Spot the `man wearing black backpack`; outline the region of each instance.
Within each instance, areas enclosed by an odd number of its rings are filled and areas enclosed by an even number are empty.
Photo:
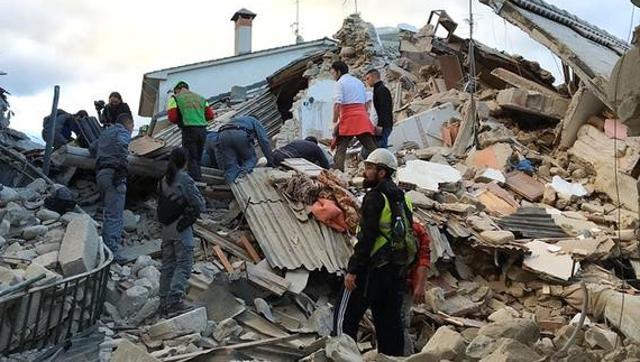
[[[402,356],[404,341],[401,315],[403,287],[406,283],[407,272],[415,260],[417,251],[416,242],[412,232],[412,219],[411,204],[391,178],[397,167],[397,159],[388,149],[377,149],[371,153],[365,161],[364,186],[371,189],[363,199],[360,223],[354,253],[349,261],[341,300],[336,309],[334,330],[337,334],[344,332],[356,340],[359,323],[367,309],[371,307],[376,331],[378,352],[391,356]]]

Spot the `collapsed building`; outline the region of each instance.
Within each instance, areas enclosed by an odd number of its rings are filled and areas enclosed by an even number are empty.
[[[15,170],[1,191],[0,268],[0,354],[19,360],[51,357],[113,360],[184,361],[192,359],[293,360],[319,361],[332,360],[436,360],[550,360],[611,361],[640,358],[640,330],[635,319],[640,303],[637,292],[640,258],[637,234],[640,143],[635,136],[634,94],[625,65],[615,64],[635,48],[569,13],[538,0],[481,1],[555,53],[562,60],[565,80],[561,85],[537,63],[455,35],[457,24],[444,10],[433,11],[422,29],[403,27],[380,32],[357,15],[348,16],[334,37],[338,44],[297,59],[249,89],[239,102],[233,91],[209,98],[219,115],[210,130],[238,115],[257,114],[276,146],[310,134],[329,142],[333,81],[329,75],[330,63],[341,58],[356,77],[375,67],[381,70],[394,99],[395,126],[389,144],[402,163],[395,177],[412,198],[416,217],[425,225],[432,240],[426,302],[413,307],[410,334],[415,343],[415,354],[405,359],[377,355],[371,315],[365,317],[358,340],[330,336],[336,285],[351,253],[351,234],[358,220],[358,198],[363,192],[358,145],[354,144],[346,173],[323,170],[301,160],[287,160],[283,169],[260,168],[230,185],[224,185],[219,170],[205,168],[202,188],[210,208],[194,226],[198,240],[187,298],[202,307],[167,320],[157,317],[160,241],[150,180],[161,176],[169,151],[180,144],[180,132],[175,126],[157,127],[158,114],[147,133],[131,142],[130,181],[145,195],[128,201],[125,221],[127,266],[112,264],[108,251],[98,240],[98,196],[89,171],[95,166],[85,149],[69,143],[52,157],[61,172],[51,179],[38,170],[37,152],[19,147],[16,137],[2,139],[1,166]],[[74,212],[58,215],[43,206],[43,199],[55,189],[56,176],[68,179],[81,207]],[[318,202],[328,202],[336,212],[330,219],[315,212]],[[437,29],[445,29],[446,37],[435,36]],[[471,65],[475,68],[476,79],[469,78]]]

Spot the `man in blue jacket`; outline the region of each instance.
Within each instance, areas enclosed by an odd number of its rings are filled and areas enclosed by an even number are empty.
[[[119,115],[114,125],[105,129],[98,140],[91,144],[89,150],[92,156],[96,158],[96,182],[103,199],[103,216],[102,235],[103,241],[113,253],[116,262],[121,263],[125,262],[119,254],[123,225],[123,214],[127,187],[128,149],[134,124],[131,115],[124,113]]]
[[[225,178],[227,183],[231,183],[235,181],[237,177],[243,174],[251,173],[257,162],[257,157],[254,146],[256,140],[260,146],[262,152],[266,159],[269,166],[273,165],[273,158],[270,143],[265,129],[255,116],[248,115],[235,118],[230,121],[219,128],[218,148],[223,165],[219,165],[224,169]]]

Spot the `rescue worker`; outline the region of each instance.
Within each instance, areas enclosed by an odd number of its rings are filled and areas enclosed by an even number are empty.
[[[131,140],[131,134],[134,124],[132,117],[128,114],[124,113],[119,115],[114,125],[103,130],[98,140],[91,144],[89,150],[92,156],[96,158],[96,182],[103,200],[103,216],[102,235],[103,241],[113,253],[116,262],[121,263],[125,262],[119,254],[123,225],[123,215],[127,186],[128,147]]]
[[[424,225],[414,220],[412,224],[413,233],[418,243],[418,251],[416,260],[409,272],[405,291],[403,295],[402,312],[402,316],[404,328],[404,356],[411,356],[414,352],[414,345],[409,332],[411,320],[411,309],[414,304],[420,304],[425,302],[425,291],[426,273],[430,265],[430,238]]]
[[[218,131],[211,131],[207,133],[206,143],[205,141],[205,147],[201,161],[201,165],[208,167],[219,169],[221,168],[223,163],[221,157],[220,153],[218,149],[219,135]]]
[[[104,126],[109,126],[114,124],[120,114],[127,114],[132,118],[132,113],[127,103],[123,102],[121,94],[115,91],[109,95],[109,101],[104,107],[101,114],[100,121]]]
[[[388,148],[388,140],[393,128],[393,103],[391,93],[380,78],[380,72],[376,69],[370,69],[365,76],[365,81],[368,86],[373,88],[373,96],[372,101],[378,119],[377,146],[380,148]]]
[[[174,88],[174,94],[169,99],[167,107],[168,120],[181,128],[182,142],[182,147],[186,148],[189,154],[190,159],[189,166],[189,173],[195,181],[201,181],[201,176],[200,161],[201,161],[207,134],[206,128],[209,121],[213,120],[215,114],[213,110],[208,104],[205,98],[194,92],[190,91],[187,83],[183,81],[179,81]]]
[[[337,82],[334,96],[333,119],[336,148],[335,161],[335,168],[344,171],[344,167],[347,149],[352,138],[356,137],[365,149],[367,154],[376,149],[377,145],[374,139],[375,129],[369,118],[366,106],[367,98],[365,87],[362,82],[348,73],[348,67],[343,61],[336,61],[331,66],[330,70],[331,74]]]
[[[302,158],[319,166],[325,169],[329,169],[329,162],[322,149],[318,144],[318,140],[314,137],[310,136],[302,140],[295,140],[288,144],[278,149],[273,152],[273,160],[274,166],[280,166],[283,161],[288,158]]]
[[[161,249],[162,261],[160,281],[160,314],[167,316],[182,313],[194,307],[184,301],[185,291],[192,270],[194,242],[192,225],[205,207],[205,200],[187,171],[190,160],[188,151],[184,148],[176,148],[171,153],[165,175],[159,186],[158,217],[162,225],[162,240]]]
[[[87,116],[87,112],[82,110],[74,115],[68,113],[61,109],[58,109],[54,127],[53,148],[56,149],[66,144],[72,140],[72,132],[78,135],[79,130],[74,121],[74,120],[83,118],[83,117]],[[49,136],[49,128],[51,125],[50,115],[43,118],[43,123],[42,138],[46,143]]]
[[[336,309],[334,333],[344,332],[356,340],[359,323],[367,309],[371,308],[376,332],[378,352],[391,356],[402,356],[404,352],[403,324],[401,319],[402,295],[406,281],[406,269],[415,257],[416,253],[415,241],[410,230],[412,217],[410,201],[405,200],[404,194],[390,178],[397,168],[397,159],[388,149],[376,149],[365,159],[364,186],[370,189],[363,199],[359,229],[357,235],[358,241],[354,248],[354,253],[349,261],[341,300]],[[404,230],[402,238],[414,242],[413,246],[397,238],[400,232],[399,227]]]
[[[218,131],[219,135],[218,148],[223,165],[226,182],[233,183],[239,175],[251,173],[258,160],[253,143],[257,140],[269,166],[273,165],[273,158],[270,144],[267,133],[262,125],[255,116],[248,115],[235,118],[220,127]]]

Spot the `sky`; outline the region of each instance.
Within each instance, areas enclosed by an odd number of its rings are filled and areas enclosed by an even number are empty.
[[[229,20],[235,11],[246,8],[258,14],[253,24],[253,51],[295,43],[292,26],[296,17],[296,0],[182,0],[178,2],[165,0],[112,0],[108,1],[70,0],[0,0],[0,70],[9,74],[0,77],[0,86],[12,93],[9,99],[13,112],[12,127],[32,135],[40,135],[43,117],[51,111],[54,84],[61,86],[59,107],[71,113],[83,109],[94,113],[93,101],[107,98],[111,91],[118,90],[136,114],[143,74],[154,70],[233,55],[233,23]],[[405,23],[420,27],[426,23],[431,10],[444,9],[460,24],[455,34],[468,37],[468,0],[394,0],[391,7],[388,0],[358,0],[357,5],[362,18],[378,27]],[[540,62],[542,66],[561,79],[560,61],[548,50],[531,39],[523,32],[505,21],[477,0],[473,0],[474,38],[490,46]],[[640,19],[640,11],[634,11],[630,0],[608,0],[605,7],[600,0],[546,0],[556,6],[562,8],[624,40],[628,39],[631,24],[636,27]],[[355,10],[355,0],[300,0],[301,32],[306,41],[334,35],[340,27],[344,18]],[[136,117],[137,126],[148,123],[148,118]]]

